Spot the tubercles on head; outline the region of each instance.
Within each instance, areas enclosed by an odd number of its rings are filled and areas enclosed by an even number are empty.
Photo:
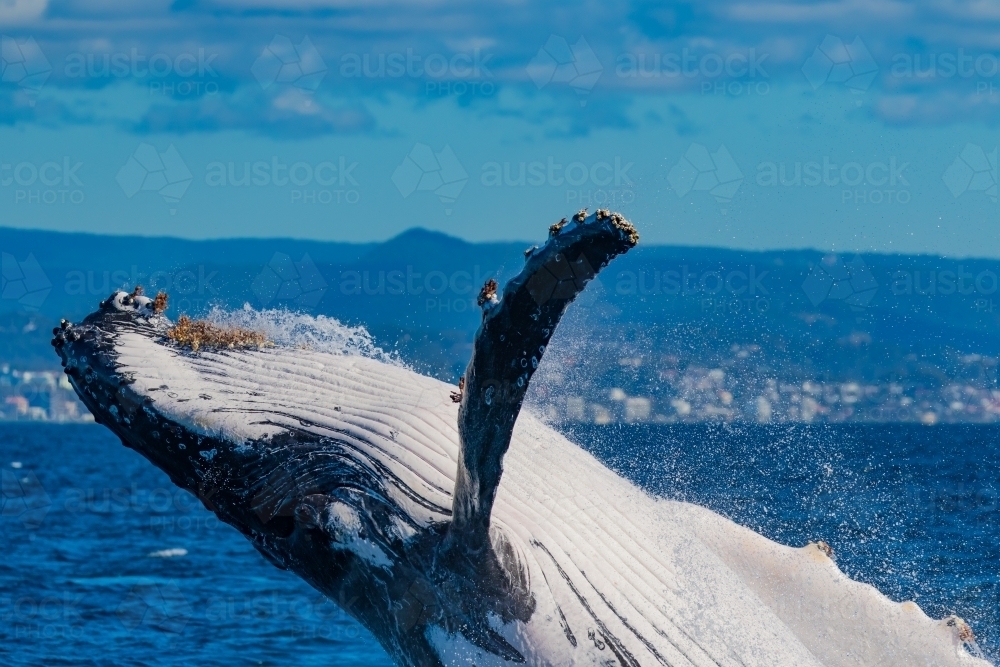
[[[163,310],[157,310],[157,302],[143,295],[143,288],[137,285],[131,292],[120,290],[101,303],[101,308],[112,308],[120,312],[134,312],[148,318],[159,314]],[[165,294],[162,306],[165,308]]]

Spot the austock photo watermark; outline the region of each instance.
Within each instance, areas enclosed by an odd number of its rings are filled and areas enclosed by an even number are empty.
[[[677,51],[661,52],[632,52],[619,54],[614,59],[614,77],[625,83],[676,83],[684,85],[695,83],[701,95],[723,95],[731,97],[760,96],[768,94],[771,88],[766,63],[770,54],[759,52],[756,48],[736,49],[726,52],[705,52],[685,47]],[[604,74],[605,67],[585,36],[581,36],[573,43],[563,36],[551,35],[527,66],[527,74],[539,90],[552,85],[566,85],[577,93],[581,105],[585,105],[589,95]]]
[[[29,253],[23,260],[19,260],[14,254],[0,251],[0,300],[7,301],[13,301],[27,310],[36,310],[41,307],[51,291],[53,286],[46,273],[33,253]]]
[[[359,163],[343,156],[317,162],[297,161],[289,163],[272,155],[269,160],[261,160],[237,162],[231,161],[212,161],[206,165],[204,183],[211,188],[275,188],[287,193],[291,204],[357,204],[361,198],[358,182],[354,173]]]
[[[275,252],[270,260],[252,282],[251,289],[261,307],[280,307],[312,309],[317,306],[327,292],[328,284],[317,267],[308,254],[304,254],[298,261],[294,261],[290,255],[280,252]]]
[[[11,194],[13,204],[22,206],[80,205],[86,201],[86,196],[83,175],[85,173],[83,161],[69,155],[40,161],[25,160],[16,162],[0,160],[0,188]]]
[[[801,284],[802,290],[814,308],[827,301],[843,303],[856,313],[862,313],[871,306],[878,293],[889,299],[932,298],[960,298],[970,308],[978,312],[989,313],[994,312],[993,296],[1000,287],[1000,275],[992,269],[979,267],[970,269],[960,262],[948,268],[912,267],[893,265],[872,267],[859,255],[848,256],[831,254],[812,264],[808,274]]]
[[[526,67],[526,74],[539,90],[552,86],[566,85],[576,93],[580,106],[586,106],[589,95],[603,74],[604,66],[584,36],[580,36],[572,45],[565,37],[552,34],[538,50]]]
[[[945,170],[941,180],[956,199],[970,192],[982,192],[995,204],[998,200],[998,184],[1000,177],[998,170],[998,150],[995,145],[991,148],[985,148],[976,144],[968,143]]]
[[[629,173],[635,163],[618,156],[609,161],[597,161],[589,162],[579,161],[565,162],[549,155],[546,159],[512,162],[487,162],[481,166],[480,183],[485,188],[538,188],[545,187],[562,189],[565,193],[565,202],[573,206],[590,207],[621,206],[633,203],[635,199],[634,183]]]
[[[683,198],[694,192],[708,192],[720,206],[721,213],[725,215],[727,211],[725,205],[731,202],[743,183],[744,174],[724,144],[714,151],[699,143],[692,143],[685,153],[670,169],[667,175],[668,182],[679,198]]]
[[[802,290],[814,308],[826,301],[845,303],[855,313],[863,313],[879,291],[879,283],[860,255],[847,259],[840,255],[832,254],[824,257],[818,262],[814,263],[801,285]]]
[[[288,203],[298,205],[344,205],[357,204],[361,198],[361,192],[355,172],[360,164],[343,155],[320,160],[289,160],[272,154],[267,159],[247,160],[212,160],[205,165],[201,181],[208,188],[221,192],[231,191],[238,192],[253,188],[272,190],[282,195]],[[171,143],[162,151],[156,146],[145,142],[140,144],[117,173],[116,180],[125,196],[130,199],[144,192],[155,192],[169,205],[172,214],[176,214],[177,206],[196,178],[177,148]]]
[[[881,71],[887,79],[902,84],[913,83],[917,84],[957,82],[972,82],[976,96],[995,96],[999,92],[997,80],[1000,75],[1000,55],[987,52],[970,52],[961,47],[951,51],[936,51],[928,53],[898,52],[875,59],[862,37],[857,35],[852,38],[827,35],[802,66],[802,72],[815,91],[826,85],[840,85],[857,94],[867,91]]]
[[[266,623],[281,627],[284,635],[301,639],[319,639],[339,641],[360,639],[362,628],[349,616],[349,611],[361,601],[359,597],[344,598],[334,601],[318,593],[308,594],[271,594],[243,596],[213,596],[198,611],[197,617],[208,623],[216,624],[228,622],[248,626]]]
[[[14,254],[3,252],[0,256],[3,280],[0,299],[15,302],[27,309],[39,309],[54,288],[66,296],[102,299],[116,289],[130,290],[139,284],[152,295],[162,290],[170,295],[170,307],[178,312],[202,312],[218,301],[221,284],[218,270],[204,265],[160,269],[131,265],[127,268],[101,270],[97,269],[68,269],[61,277],[61,287],[54,285],[47,272],[32,252],[21,261]]]
[[[340,272],[336,282],[338,293],[345,296],[372,297],[404,297],[421,299],[425,312],[452,313],[474,312],[478,307],[477,298],[480,290],[488,278],[495,277],[495,273],[485,271],[477,264],[469,270],[455,270],[448,272],[440,270],[418,271],[411,265],[394,269],[348,270]]]
[[[635,201],[635,190],[630,171],[635,164],[618,155],[610,160],[592,161],[567,161],[548,155],[545,159],[518,161],[489,161],[480,166],[479,184],[485,188],[553,188],[563,191],[566,204],[585,207],[627,205]],[[407,198],[420,191],[433,192],[446,207],[452,205],[462,193],[469,179],[469,174],[449,144],[439,151],[426,144],[417,143],[392,174],[392,180],[403,197]],[[450,207],[445,209],[447,215],[452,211]]]
[[[176,214],[176,205],[186,193],[193,180],[193,175],[173,144],[169,144],[163,152],[159,151],[156,146],[144,142],[139,144],[117,173],[115,179],[127,198],[131,199],[141,192],[156,192],[170,207],[170,214]]]
[[[698,270],[685,264],[672,268],[620,272],[615,276],[614,293],[619,296],[633,296],[690,299],[696,299],[702,312],[717,314],[764,313],[772,308],[771,288],[769,284],[770,269],[765,269],[752,264],[733,268]]]
[[[286,35],[276,35],[261,51],[251,66],[251,72],[262,89],[271,92],[280,92],[291,89],[308,94],[315,93],[327,74],[328,68],[323,58],[309,37],[304,35],[296,44]]]
[[[359,603],[359,598],[332,600],[318,593],[270,593],[255,595],[205,595],[203,591],[182,589],[183,580],[150,577],[108,594],[97,595],[66,591],[44,595],[0,595],[0,620],[9,639],[36,641],[59,639],[82,639],[94,630],[87,626],[97,618],[109,621],[131,634],[154,633],[182,636],[194,626],[242,626],[248,634],[265,624],[284,637],[299,639],[320,639],[332,641],[357,640],[363,631],[350,615],[350,610]]]
[[[878,74],[880,69],[868,48],[860,36],[855,35],[852,40],[833,35],[826,35],[802,65],[801,70],[813,90],[818,90],[825,86],[842,86],[856,95],[868,90]],[[860,105],[862,100],[858,99],[855,104]]]
[[[10,523],[15,524],[28,531],[34,531],[41,527],[53,506],[53,501],[34,471],[25,467],[19,462],[12,462],[9,468],[0,469],[0,518],[5,524]]]
[[[147,52],[134,47],[126,51],[75,51],[66,55],[59,71],[67,81],[127,80],[141,83],[151,96],[162,96],[174,98],[188,98],[219,94],[219,74],[213,63],[220,55],[201,48],[175,53]],[[2,80],[31,92],[39,92],[55,70],[35,39],[31,37],[19,38],[4,35],[0,39],[0,63],[3,71]]]
[[[840,308],[856,314],[867,313],[880,293],[884,300],[933,298],[962,299],[963,305],[979,312],[990,313],[995,311],[994,296],[1000,288],[1000,270],[981,266],[969,267],[960,262],[948,266],[919,268],[894,262],[871,265],[860,255],[829,254],[808,263],[807,267],[782,269],[774,263],[737,265],[706,268],[684,264],[625,271],[615,274],[613,289],[616,296],[627,297],[675,299],[679,304],[696,302],[702,313],[732,315],[762,313],[796,302],[815,308]]]
[[[896,156],[867,162],[851,161],[844,162],[836,161],[830,156],[823,156],[813,160],[797,161],[763,161],[755,164],[752,183],[761,188],[824,188],[838,192],[840,204],[871,205],[908,204],[912,198],[912,185],[910,180],[911,162]],[[741,188],[744,181],[744,172],[724,144],[714,151],[702,144],[694,143],[667,173],[667,181],[678,196],[683,198],[700,191],[708,193],[719,203],[721,212],[726,213],[724,205],[729,203]],[[954,175],[945,178],[954,182],[953,193],[963,188],[980,189],[981,178],[976,178],[976,173],[963,162],[961,166],[953,168]],[[981,162],[989,165],[985,158],[974,163],[979,167]]]
[[[974,83],[976,95],[996,96],[1000,91],[997,81],[1000,71],[1000,57],[993,53],[968,53],[963,47],[953,51],[922,53],[897,53],[892,56],[889,72],[890,76],[903,81],[923,82],[932,81],[969,81]]]
[[[13,85],[22,90],[31,93],[36,93],[41,90],[53,71],[52,66],[33,37],[21,38],[4,35],[0,37],[0,69],[2,82]]]
[[[339,66],[339,76],[345,79],[377,80],[382,79],[409,79],[423,81],[425,94],[436,97],[443,97],[451,95],[462,97],[472,96],[491,97],[497,92],[493,73],[490,68],[495,54],[483,52],[480,48],[474,48],[470,52],[438,53],[421,54],[410,47],[403,51],[371,53],[346,53],[341,56]]]
[[[451,207],[462,193],[470,177],[450,145],[446,144],[441,150],[435,151],[430,145],[417,142],[392,173],[391,179],[402,197],[406,199],[418,192],[430,192],[437,196],[440,202],[445,205],[445,213],[449,215],[454,211]]]
[[[219,75],[213,65],[219,54],[207,52],[204,48],[173,54],[160,52],[147,54],[134,47],[126,52],[73,52],[66,56],[63,71],[66,78],[72,80],[130,80],[142,83],[147,89],[150,96],[187,98],[219,94]]]
[[[763,96],[770,92],[769,75],[765,67],[769,54],[759,52],[754,48],[735,50],[727,53],[697,52],[686,47],[677,52],[629,53],[618,55],[615,64],[615,75],[622,80],[661,82],[696,83],[701,95],[724,95],[730,97]]]
[[[334,66],[336,74],[341,80],[396,80],[407,79],[424,82],[424,94],[434,97],[459,96],[474,96],[491,97],[497,92],[493,73],[490,68],[494,55],[479,48],[449,53],[422,53],[410,47],[400,51],[376,52],[350,52],[341,54]],[[330,68],[313,41],[306,35],[297,40],[278,34],[261,51],[251,67],[251,72],[263,90],[278,92],[291,89],[308,94],[315,93],[330,72]]]
[[[0,594],[0,621],[8,638],[14,640],[30,640],[35,641],[57,639],[82,639],[89,634],[83,616],[86,610],[85,597],[82,593],[63,592],[40,596]]]
[[[137,523],[157,534],[173,533],[189,536],[197,532],[215,531],[226,526],[212,513],[206,510],[205,505],[210,506],[216,490],[206,487],[192,493],[176,487],[144,488],[135,483],[128,487],[102,488],[71,488],[62,490],[54,510],[70,514],[96,514],[114,516],[133,515],[137,518],[128,520],[131,525]],[[170,557],[183,554],[176,550],[150,552],[150,557]]]
[[[129,291],[140,284],[147,293],[154,294],[163,291],[170,296],[170,307],[177,312],[203,311],[220,297],[219,271],[204,265],[165,269],[142,269],[133,264],[126,269],[96,270],[71,269],[64,274],[63,293],[71,297],[95,297],[101,300],[116,289]]]
[[[301,639],[320,639],[334,641],[357,640],[361,635],[362,629],[350,616],[349,611],[361,601],[356,597],[332,600],[318,593],[304,594],[213,595],[205,596],[199,591],[184,591],[175,580],[164,583],[151,581],[133,586],[114,612],[122,626],[133,632],[153,631],[182,634],[192,625],[217,627],[231,625],[251,634],[264,624],[286,637]]]
[[[205,509],[212,506],[212,499],[218,489],[206,486],[191,493],[175,486],[150,488],[134,483],[127,487],[70,487],[55,489],[51,495],[34,471],[19,462],[13,462],[10,468],[0,469],[0,519],[9,526],[17,526],[30,533],[44,529],[50,517],[58,514],[61,522],[67,516],[86,514],[117,517],[115,521],[122,521],[159,533],[173,533],[188,535],[200,531],[214,531],[225,526],[215,515]],[[178,552],[151,553],[151,557],[170,557]]]
[[[897,297],[917,296],[922,297],[955,297],[964,299],[974,311],[989,314],[1000,311],[1000,304],[995,303],[995,295],[1000,287],[1000,274],[990,269],[967,270],[962,263],[951,269],[913,269],[892,271],[888,275],[888,292]]]
[[[840,163],[832,160],[829,155],[815,160],[787,162],[764,161],[755,166],[755,182],[757,186],[769,188],[817,188],[821,187],[840,189],[840,203],[861,204],[908,204],[911,199],[910,183],[906,175],[911,163],[894,156],[865,163],[854,161]]]

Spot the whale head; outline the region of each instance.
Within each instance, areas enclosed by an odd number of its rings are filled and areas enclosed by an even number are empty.
[[[204,418],[184,419],[183,404],[211,400],[206,392],[193,396],[189,378],[164,376],[162,383],[135,382],[141,366],[126,358],[147,343],[150,352],[167,347],[178,356],[197,356],[168,340],[174,324],[158,310],[155,299],[118,290],[100,303],[99,309],[75,325],[64,320],[53,332],[53,344],[72,385],[98,422],[112,430],[126,446],[146,457],[181,487],[196,495],[207,508],[248,537],[267,558],[284,569],[308,569],[307,562],[319,562],[325,589],[337,589],[344,576],[390,577],[393,566],[403,560],[403,543],[421,528],[407,510],[393,501],[386,477],[377,474],[349,444],[328,434],[310,433],[306,424],[299,429],[260,429],[263,438],[224,432],[205,423]],[[447,508],[439,506],[440,520],[446,519]],[[218,409],[223,422],[225,408]]]

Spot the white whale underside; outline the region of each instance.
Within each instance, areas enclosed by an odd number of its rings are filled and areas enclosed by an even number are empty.
[[[613,650],[601,636],[615,636],[641,665],[754,666],[989,665],[968,653],[955,624],[931,619],[913,602],[894,603],[871,586],[851,580],[815,545],[797,548],[779,545],[700,506],[650,497],[529,413],[523,413],[517,422],[492,516],[494,529],[504,532],[525,565],[537,606],[529,622],[494,627],[525,656],[527,664],[590,665],[617,664]],[[353,440],[355,445],[390,468],[408,486],[438,506],[450,507],[458,454],[457,407],[448,397],[454,387],[395,365],[364,357],[289,348],[186,352],[137,332],[117,334],[118,370],[134,378],[133,390],[150,397],[160,412],[197,433],[215,436],[240,448],[308,419],[310,430]],[[501,665],[505,661],[435,627],[427,632],[445,664]],[[448,520],[397,492],[394,499],[422,524]]]

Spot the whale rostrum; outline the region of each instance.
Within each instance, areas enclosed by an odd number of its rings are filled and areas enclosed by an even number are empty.
[[[638,243],[636,228],[617,213],[580,211],[552,226],[547,242],[526,252],[523,270],[501,289],[491,279],[478,295],[483,317],[459,389],[418,374],[390,359],[269,343],[257,332],[227,330],[188,320],[173,323],[163,313],[166,299],[116,291],[78,325],[63,321],[52,341],[75,389],[95,418],[244,536],[274,565],[294,572],[363,623],[399,665],[503,664],[564,665],[984,665],[970,629],[960,618],[930,619],[913,602],[895,603],[867,585],[850,580],[836,568],[831,547],[820,541],[800,548],[780,546],[701,507],[649,497],[522,408],[528,386],[568,305],[609,262]]]

